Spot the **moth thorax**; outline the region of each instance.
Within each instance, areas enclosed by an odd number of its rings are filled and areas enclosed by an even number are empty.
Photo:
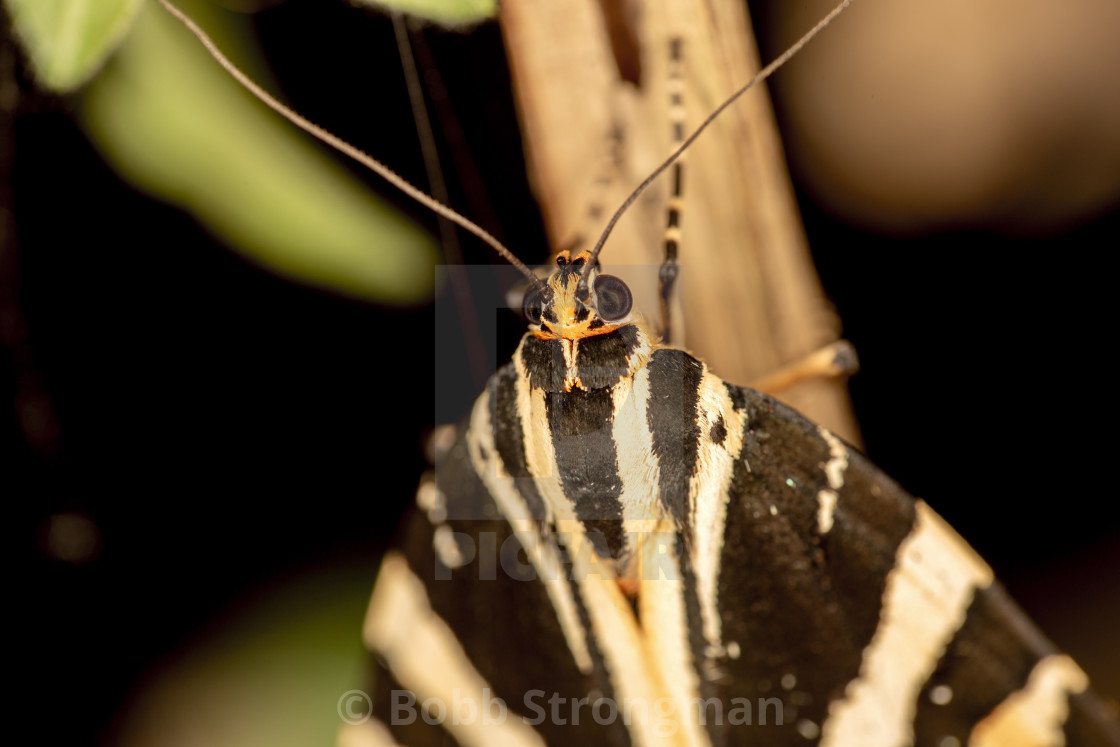
[[[637,324],[629,323],[602,333],[574,339],[555,337],[542,337],[532,331],[524,336],[516,355],[522,375],[527,378],[530,386],[550,393],[583,391],[588,392],[612,388],[621,383],[630,381],[636,372],[646,364],[652,351],[652,346],[647,335]]]

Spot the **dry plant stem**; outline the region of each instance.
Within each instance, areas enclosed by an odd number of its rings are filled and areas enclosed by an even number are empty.
[[[711,123],[715,121],[723,112],[749,90],[769,77],[801,50],[818,32],[824,28],[850,4],[853,0],[844,0],[793,45],[765,67],[708,115],[703,121],[674,151],[668,158],[664,161],[637,186],[611,217],[596,243],[582,278],[587,278],[604,245],[617,222],[626,211],[651,184],[689,148]]]
[[[559,7],[551,3],[504,3],[501,17],[522,118],[533,183],[542,206],[553,247],[569,246],[582,237],[588,247],[603,225],[588,225],[588,196],[610,133],[618,132],[616,177],[605,198],[608,209],[618,204],[671,153],[668,128],[668,96],[665,87],[669,40],[676,35],[683,39],[685,104],[689,131],[760,69],[745,9],[735,0],[656,0],[625,3],[613,16],[626,18],[638,59],[617,61],[609,29],[599,0],[574,0]],[[824,296],[811,261],[766,90],[758,85],[715,120],[690,149],[683,199],[686,205],[680,263],[685,334],[690,349],[706,361],[716,374],[731,382],[753,382],[838,340],[838,324]],[[661,257],[666,184],[656,181],[618,222],[601,262],[628,280],[647,319],[657,319],[654,284]],[[781,399],[854,443],[859,441],[844,382],[815,377],[792,385]],[[641,70],[637,83],[623,79],[622,70]],[[639,278],[618,266],[640,265]]]

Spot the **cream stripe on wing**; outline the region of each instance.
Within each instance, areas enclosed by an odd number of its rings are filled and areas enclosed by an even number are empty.
[[[541,540],[539,523],[531,518],[529,509],[497,455],[490,418],[490,394],[487,389],[475,403],[467,436],[468,448],[474,468],[507,520],[548,593],[569,648],[580,671],[589,675],[593,666],[586,639],[586,631],[579,617],[571,587],[567,580],[567,570],[560,564],[556,545]],[[483,453],[490,455],[489,459],[482,458]]]
[[[1004,745],[1015,745],[1019,747],[1055,747],[1065,744],[1065,736],[1062,728],[1069,715],[1069,695],[1084,692],[1088,687],[1088,677],[1069,656],[1055,654],[1044,658],[1035,665],[1022,689],[1013,693],[974,727],[969,739],[969,747],[1000,747]]]
[[[657,747],[707,745],[707,741],[696,742],[696,731],[693,727],[679,728],[677,724],[666,725],[667,717],[659,710],[669,697],[665,683],[661,681],[657,667],[661,651],[655,650],[651,638],[644,637],[633,612],[617,583],[594,575],[581,577],[578,581],[598,643],[602,651],[620,713],[628,707],[634,716],[626,722],[634,747]],[[640,597],[644,607],[647,593],[644,580]]]
[[[620,498],[623,509],[623,526],[627,538],[631,570],[639,574],[639,604],[646,662],[654,672],[663,694],[671,700],[678,726],[675,737],[680,744],[694,746],[709,745],[708,736],[698,721],[698,709],[689,707],[699,696],[699,677],[692,652],[685,606],[685,589],[675,542],[680,532],[671,520],[660,496],[660,467],[653,450],[653,435],[650,431],[647,409],[650,403],[649,371],[644,367],[634,374],[631,385],[625,380],[613,388],[614,419],[613,432],[622,487]],[[649,707],[659,707],[656,701],[648,700]],[[619,658],[629,656],[628,652],[620,651]],[[641,677],[640,668],[635,668],[635,677]],[[634,618],[627,610],[626,618]]]
[[[613,388],[613,435],[621,487],[619,501],[622,507],[623,529],[630,561],[629,576],[636,581],[635,573],[639,572],[641,539],[645,534],[656,530],[667,514],[659,496],[659,462],[653,451],[653,437],[649,427],[647,412],[650,389],[648,369],[642,368],[629,380],[624,380]]]
[[[718,583],[731,484],[735,465],[741,455],[746,415],[736,411],[722,380],[706,372],[698,389],[701,434],[698,455],[698,470],[690,482],[690,506],[692,513],[692,554],[704,634],[711,656],[722,655],[722,637],[718,603]],[[714,443],[709,436],[713,423],[721,418],[726,434],[721,444]]]
[[[992,572],[944,521],[922,501],[916,501],[916,524],[897,551],[895,566],[887,577],[878,627],[869,645],[864,649],[859,677],[848,684],[843,698],[832,703],[822,731],[821,745],[873,744],[882,746],[911,744],[913,737],[912,725],[919,691],[934,669],[950,638],[961,627],[976,589],[990,585]]]
[[[679,743],[691,747],[710,747],[710,740],[699,720],[699,709],[691,706],[699,700],[699,673],[694,665],[685,606],[685,595],[691,593],[685,588],[674,544],[648,542],[643,545],[643,567],[668,565],[672,568],[668,577],[651,578],[644,573],[641,582],[639,600],[643,628],[646,633],[646,649],[653,668],[658,671],[666,694],[671,700],[674,711],[672,715],[679,727]],[[663,538],[676,536],[671,523],[666,520],[658,535]],[[649,553],[656,553],[661,557],[649,558]]]
[[[847,447],[839,438],[824,428],[818,426],[818,430],[822,438],[829,444],[830,452],[830,457],[824,468],[829,487],[818,491],[818,532],[823,535],[831,531],[834,520],[834,512],[839,496],[838,490],[844,485],[844,474],[849,462]]]
[[[363,635],[366,645],[384,658],[396,681],[416,694],[418,703],[433,698],[443,703],[449,714],[455,703],[474,701],[473,713],[481,714],[491,687],[474,667],[448,625],[432,610],[422,581],[413,573],[401,553],[390,552],[384,558],[371,600]],[[482,720],[481,715],[477,720],[447,719],[441,724],[460,744],[470,747],[513,747],[544,746],[543,738],[520,718]]]
[[[518,376],[516,380],[516,397],[517,409],[521,419],[526,467],[533,478],[542,497],[550,520],[574,520],[575,516],[570,502],[564,496],[561,479],[555,461],[555,456],[548,419],[544,389],[530,387],[528,373],[520,355],[515,355],[514,362]]]
[[[686,612],[686,594],[691,593],[684,585],[676,545],[680,531],[670,519],[659,493],[660,474],[659,463],[655,455],[647,411],[650,401],[649,371],[643,367],[632,378],[632,385],[624,380],[614,387],[614,438],[622,487],[620,497],[630,558],[630,570],[638,572],[641,629],[645,634],[644,646],[649,664],[656,672],[666,695],[671,699],[680,730],[679,738],[684,745],[709,745],[708,737],[698,720],[698,709],[689,706],[699,698],[699,677],[693,655]]]

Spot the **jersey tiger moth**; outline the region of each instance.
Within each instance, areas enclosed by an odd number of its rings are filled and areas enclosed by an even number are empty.
[[[683,602],[684,610],[672,606],[671,601],[664,601],[658,591],[647,591],[644,582],[636,604],[642,633],[627,632],[626,626],[607,622],[612,606],[625,607],[622,603],[609,603],[586,577],[588,566],[580,567],[580,548],[585,547],[578,540],[566,543],[566,534],[561,530],[563,509],[548,501],[550,480],[555,479],[563,486],[555,488],[578,504],[580,501],[593,502],[596,492],[580,487],[581,479],[591,483],[608,484],[602,490],[612,495],[612,489],[622,492],[620,515],[627,516],[627,488],[630,502],[636,500],[634,484],[641,485],[643,469],[661,470],[661,495],[666,504],[684,505],[681,514],[673,514],[679,527],[678,544],[675,546],[685,580],[683,593],[675,590],[669,596],[681,595],[689,599],[689,586],[703,587],[703,559],[710,550],[703,548],[703,540],[684,516],[687,513],[692,523],[703,521],[702,498],[707,489],[716,489],[702,484],[700,475],[718,479],[705,471],[710,468],[698,451],[692,451],[692,467],[682,468],[689,460],[665,459],[666,447],[656,447],[659,433],[673,432],[669,422],[680,423],[680,415],[665,421],[660,432],[653,424],[661,421],[656,413],[657,403],[672,402],[674,397],[667,391],[659,394],[655,372],[650,374],[647,410],[640,409],[638,421],[651,423],[652,447],[633,447],[626,439],[637,436],[620,435],[619,423],[625,420],[626,405],[619,402],[629,394],[614,390],[614,415],[600,415],[604,419],[595,421],[614,429],[612,437],[595,436],[595,429],[580,421],[580,415],[571,415],[572,420],[564,425],[564,406],[585,413],[581,408],[588,407],[575,393],[570,402],[562,392],[578,386],[569,381],[563,384],[527,383],[523,392],[515,382],[529,376],[531,382],[553,381],[535,373],[534,364],[540,364],[543,359],[529,352],[537,344],[532,336],[526,338],[515,358],[515,374],[513,370],[498,374],[485,396],[489,398],[479,401],[472,417],[472,426],[448,458],[452,463],[441,482],[438,467],[435,485],[425,485],[417,497],[427,520],[436,525],[434,534],[422,516],[413,527],[406,543],[412,570],[417,571],[417,576],[411,576],[398,559],[386,561],[382,592],[375,592],[367,638],[380,658],[381,714],[390,713],[388,704],[393,694],[388,691],[394,682],[396,688],[402,687],[399,673],[423,694],[431,696],[431,702],[446,702],[439,697],[446,693],[446,683],[430,680],[422,672],[424,665],[450,667],[462,677],[456,681],[465,687],[489,692],[487,674],[494,674],[506,684],[508,694],[526,694],[537,691],[531,684],[535,678],[547,678],[549,672],[556,674],[556,679],[540,680],[555,683],[557,688],[568,688],[567,697],[560,697],[560,690],[553,692],[560,702],[580,702],[593,711],[597,698],[610,703],[623,692],[623,698],[635,696],[639,702],[652,702],[657,697],[677,704],[676,714],[686,710],[682,703],[701,698],[706,694],[718,700],[721,694],[727,707],[729,693],[757,694],[761,682],[768,689],[776,680],[790,678],[790,689],[794,690],[798,675],[794,673],[796,665],[791,663],[808,650],[821,661],[820,667],[809,665],[809,671],[824,676],[830,654],[820,649],[828,648],[830,636],[826,631],[834,623],[828,622],[828,616],[813,617],[823,607],[820,597],[812,604],[805,600],[808,593],[797,578],[800,572],[813,575],[806,563],[822,562],[828,567],[828,561],[809,560],[814,551],[802,549],[792,552],[793,558],[750,558],[749,550],[745,556],[737,552],[739,544],[719,543],[721,557],[735,558],[736,568],[752,568],[755,575],[784,578],[785,580],[760,583],[772,596],[757,591],[752,604],[740,598],[732,598],[718,614],[703,615],[704,601],[696,601],[699,612]],[[686,717],[679,722],[679,729],[663,735],[646,723],[627,723],[626,738],[652,745],[657,739],[680,740],[680,744],[703,743],[708,739],[726,739],[737,745],[739,741],[758,741],[758,744],[798,743],[802,739],[822,739],[825,744],[904,744],[915,738],[920,744],[949,744],[955,739],[958,743],[971,739],[984,745],[984,740],[995,740],[995,745],[1010,738],[1006,726],[995,726],[1008,716],[991,704],[1000,699],[986,692],[978,683],[965,698],[989,698],[988,702],[960,702],[948,707],[954,696],[947,679],[957,665],[963,670],[984,671],[984,665],[972,670],[972,663],[961,664],[969,659],[970,654],[960,655],[961,650],[973,651],[978,646],[970,625],[962,625],[953,642],[926,643],[933,646],[927,654],[917,654],[923,647],[901,634],[897,649],[885,654],[884,642],[894,638],[890,629],[897,620],[908,617],[925,617],[926,613],[921,613],[923,594],[938,597],[944,604],[954,595],[927,590],[896,603],[899,607],[893,609],[890,590],[886,591],[884,612],[876,632],[876,642],[862,649],[861,677],[867,670],[884,672],[879,694],[859,695],[862,688],[876,692],[876,685],[849,684],[846,690],[842,685],[815,683],[808,691],[793,692],[793,698],[802,698],[793,708],[795,723],[786,723],[789,728],[777,735],[768,732],[751,734],[749,730],[724,731],[725,721],[716,724],[689,723]],[[514,589],[495,582],[493,564],[497,558],[491,558],[488,571],[484,557],[484,537],[490,531],[493,552],[507,546],[493,538],[511,538],[507,531],[496,530],[493,524],[476,536],[468,533],[464,525],[456,523],[454,514],[457,500],[469,505],[475,520],[486,514],[486,506],[494,512],[492,516],[504,516],[513,524],[530,519],[543,521],[544,530],[526,529],[525,525],[515,526],[516,539],[523,543],[533,570],[550,581],[542,584],[548,589],[548,598],[560,622],[559,634],[556,627],[547,627],[537,619],[535,622],[542,626],[541,636],[551,635],[550,643],[536,656],[531,647],[522,651],[519,645],[530,633],[533,624],[522,617],[507,628],[505,619],[495,618],[492,610],[541,606],[542,598],[523,599]],[[964,586],[976,583],[978,587],[989,587],[990,571],[982,565],[963,560],[970,552],[936,539],[927,549],[916,550],[913,561],[919,567],[944,548],[947,562],[953,565],[943,570],[946,576],[958,578]],[[757,654],[747,668],[751,675],[728,675],[722,667],[733,669],[741,654],[738,641],[730,642],[732,654],[719,636],[719,624],[705,625],[703,639],[697,631],[702,623],[710,624],[712,616],[727,620],[750,618],[755,621],[739,631],[754,636],[767,653]],[[767,524],[765,506],[748,508],[755,490],[772,496],[771,488],[745,488],[738,478],[727,476],[727,489],[745,491],[727,498],[731,505],[748,512],[761,526],[754,542],[747,542],[746,547],[754,548],[776,541],[775,537],[783,532],[778,527],[783,521],[775,518],[780,513],[775,504],[769,505],[773,523]],[[546,724],[543,718],[532,723],[553,740],[607,738],[585,721],[581,729],[579,723],[573,723],[570,715],[567,720],[552,710],[552,721]],[[438,619],[435,620],[437,627],[450,621],[452,635],[442,645],[428,639],[429,633],[439,639],[435,629],[422,622],[424,617],[432,613],[427,604],[417,600],[414,609],[409,599],[424,600],[417,577],[423,578],[424,568],[436,566],[436,583],[425,583]],[[566,548],[573,556],[572,567],[576,578],[571,580],[570,598],[565,590],[556,590],[556,579],[544,570],[557,561],[549,553],[563,552],[557,548]],[[925,680],[925,674],[920,677],[924,687],[916,682],[905,686],[904,650],[914,653],[913,661],[926,674],[933,673],[933,663],[917,664],[925,655],[936,657],[938,673]],[[666,463],[671,472],[682,469],[693,477],[690,497],[671,498],[672,490],[664,482]],[[817,531],[822,538],[831,538],[831,505],[828,512],[825,512],[823,492],[809,493],[805,504],[820,503]],[[590,553],[592,558],[603,556],[617,559],[623,567],[632,554],[642,554],[641,544],[627,545],[628,551],[613,547],[608,550],[595,544],[597,552]],[[719,426],[729,412],[716,405],[702,417],[692,410],[693,418],[683,417],[685,423],[695,418],[710,425],[714,434],[718,429],[721,437],[726,435]],[[1108,726],[1094,736],[1072,724],[1083,717],[1075,715],[1070,719],[1070,737],[1072,740],[1112,740]],[[604,467],[603,473],[584,465],[579,468],[563,464],[564,459],[593,460],[592,454],[607,451],[606,460],[612,467]],[[672,616],[687,618],[683,633],[665,633],[660,615],[665,613],[662,605],[671,605]],[[559,673],[564,668],[551,656],[561,649],[561,661],[576,660],[580,673],[588,676],[589,680],[580,680],[579,673],[568,681]],[[844,452],[828,435],[817,441],[822,445],[836,446],[836,449],[826,449],[817,464],[825,466],[833,464],[828,455],[848,463],[847,457],[837,455]],[[413,625],[433,648],[430,660],[423,653],[414,652],[409,644]],[[625,467],[629,448],[659,455],[660,458],[640,462],[646,466]],[[469,741],[470,728],[441,718],[452,738]],[[652,656],[654,673],[635,674],[631,667],[635,657]],[[415,720],[398,724],[404,727],[399,732],[409,739],[427,739]],[[745,589],[746,585],[719,586],[719,594],[709,591],[708,603],[712,608],[718,605],[713,599],[727,600],[729,590]],[[595,437],[596,446],[561,446],[578,431],[590,440]],[[585,520],[584,527],[602,526],[594,521],[605,518],[585,508],[586,515],[576,508],[576,517]],[[524,739],[526,744],[534,744],[535,735],[512,728],[502,735],[513,740]],[[796,626],[792,610],[800,610],[807,619],[810,633],[794,633]],[[821,571],[826,578],[819,582],[805,582],[818,589],[818,584],[831,592],[832,585],[844,585],[838,578],[831,578],[829,571]],[[976,597],[966,594],[976,606],[969,611],[980,615],[973,620],[983,619],[987,614],[979,610],[988,604],[982,593]],[[781,461],[783,456],[790,457],[790,463],[795,463],[812,438],[796,441],[802,448],[794,448],[790,455],[774,456],[775,461]],[[458,586],[441,585],[440,581],[450,577],[450,568],[465,567],[465,576],[457,576]],[[696,434],[682,437],[702,452],[702,443],[708,431],[701,427]],[[556,394],[541,395],[551,408],[542,403],[539,410],[533,410],[533,393],[541,390],[554,391]],[[598,659],[572,640],[586,638],[596,644]],[[909,551],[898,551],[898,562],[892,573],[910,573],[898,568],[905,568]],[[545,428],[543,423],[550,423],[551,437],[543,436],[543,444],[534,436],[534,428]],[[775,632],[764,632],[768,625],[786,625],[785,632],[793,638],[785,639]],[[682,655],[690,663],[674,670],[672,665],[663,662]],[[1040,745],[1061,737],[1055,734],[1035,734]],[[725,579],[719,575],[727,571],[727,566],[717,565],[722,570],[712,572],[720,581],[711,580],[708,583],[712,588]],[[759,438],[765,443],[767,438],[783,441],[775,433],[760,429]],[[847,551],[842,549],[845,540],[840,539],[832,552],[840,560]],[[852,539],[854,548],[870,541],[870,535]],[[704,391],[704,380],[693,382],[690,392]],[[1103,712],[1094,706],[1087,706],[1093,713],[1089,720],[1102,717]],[[545,454],[534,465],[533,449],[542,449]],[[514,659],[517,663],[512,672],[502,664],[507,659]],[[780,540],[781,552],[775,552],[776,555],[790,555],[790,549]],[[477,495],[493,496],[500,510]],[[961,684],[972,680],[972,675],[961,675],[958,693],[962,690]],[[628,634],[638,638],[633,648],[627,648]],[[564,358],[570,376],[577,365]],[[692,559],[696,566],[684,571],[685,559]],[[450,536],[466,536],[463,545],[455,542]],[[888,702],[885,693],[890,692],[901,700]],[[468,488],[475,473],[482,482]],[[816,546],[824,554],[830,553],[820,549],[830,542],[824,539]],[[588,386],[588,396],[594,399],[595,384]],[[871,491],[890,491],[885,483]],[[792,414],[780,415],[777,420],[795,419]],[[792,487],[801,480],[785,479],[786,484]],[[674,636],[683,638],[686,643],[674,645]],[[549,727],[568,727],[568,732],[550,730]],[[647,604],[644,594],[652,594],[656,599]],[[404,590],[416,585],[416,597]],[[921,544],[921,530],[911,537]],[[598,353],[588,353],[592,361],[598,362]],[[402,611],[401,617],[394,616],[393,609],[412,610]],[[782,482],[781,476],[774,476],[775,487]],[[961,623],[956,619],[949,626],[955,629]],[[828,513],[829,521],[825,522],[821,512]],[[685,401],[698,394],[684,394]],[[431,544],[432,549],[423,550],[424,543]],[[780,591],[785,582],[792,588]],[[988,627],[987,623],[972,623],[981,627]],[[612,488],[613,475],[619,484]],[[558,27],[544,25],[550,32]],[[440,575],[440,569],[447,571],[447,577]],[[613,568],[621,577],[626,573]],[[656,368],[655,355],[650,366]],[[479,589],[491,581],[487,590]],[[766,605],[779,607],[775,612]],[[670,368],[678,364],[662,363]],[[554,451],[554,465],[549,456]],[[703,598],[703,591],[693,593]],[[579,354],[573,352],[570,357],[578,358]],[[497,469],[496,476],[487,470]],[[649,636],[643,644],[642,634]],[[524,707],[532,708],[527,699]],[[561,643],[569,643],[565,651]],[[1005,606],[1002,599],[996,606]],[[636,493],[645,495],[640,487]],[[716,522],[722,530],[726,525]],[[949,554],[957,560],[948,561]],[[994,683],[988,679],[986,688]],[[514,419],[514,425],[504,419]],[[605,540],[606,545],[612,545],[612,541]],[[641,343],[633,343],[641,350]],[[495,460],[503,466],[495,467]],[[712,474],[720,474],[715,467]],[[629,619],[625,611],[621,617]],[[481,498],[483,503],[472,503]],[[747,572],[747,578],[752,577],[752,572]],[[597,736],[588,736],[586,730]],[[672,358],[661,357],[663,362]],[[627,544],[619,540],[618,546]],[[901,581],[899,589],[906,586]],[[556,402],[547,398],[559,398]],[[964,643],[964,639],[970,639],[970,643]],[[506,680],[506,676],[512,676],[512,680]],[[802,671],[802,682],[804,681],[804,670]]]

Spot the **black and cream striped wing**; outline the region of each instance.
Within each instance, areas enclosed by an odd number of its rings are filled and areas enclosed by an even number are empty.
[[[914,499],[858,452],[778,402],[750,390],[728,386],[746,416],[743,451],[728,492],[731,502],[723,535],[719,592],[735,601],[720,605],[725,641],[736,642],[737,658],[727,657],[723,664],[731,691],[752,699],[777,694],[785,704],[785,727],[772,729],[764,744],[803,744],[806,739],[834,745],[887,744],[953,745],[1048,744],[1115,744],[1120,735],[1101,703],[1087,689],[1087,679],[1073,661],[1055,650],[1003,591],[981,559],[926,503]]]
[[[496,373],[465,429],[420,494],[420,508],[407,521],[399,550],[384,562],[365,632],[376,657],[377,718],[400,744],[636,744],[883,745],[1116,744],[1120,737],[1074,662],[1053,649],[992,580],[991,571],[938,516],[838,439],[767,396],[722,382],[684,352],[659,349],[634,381],[643,382],[648,459],[677,527],[666,565],[643,575],[637,600],[630,600],[608,574],[588,573],[542,518],[541,483],[524,451],[524,423],[513,365]],[[404,689],[436,710],[426,721],[401,705]]]

